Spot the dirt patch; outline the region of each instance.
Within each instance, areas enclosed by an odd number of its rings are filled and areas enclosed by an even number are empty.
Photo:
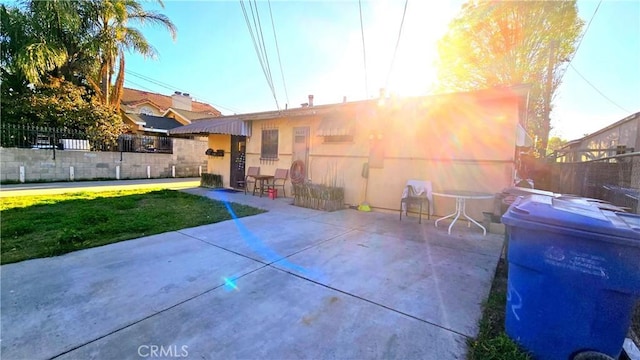
[[[640,302],[639,300],[636,304],[634,312],[632,317],[632,321],[630,331],[633,335],[632,336],[634,341],[636,345],[640,348]]]

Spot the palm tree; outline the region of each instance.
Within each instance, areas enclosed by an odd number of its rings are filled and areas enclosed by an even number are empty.
[[[176,27],[165,15],[154,12],[145,11],[139,2],[135,0],[95,0],[85,2],[86,8],[94,21],[93,28],[94,32],[91,43],[97,54],[98,64],[94,69],[93,73],[87,76],[87,81],[102,103],[118,110],[120,103],[124,81],[125,51],[134,51],[146,57],[155,58],[157,53],[138,29],[129,26],[129,22],[137,22],[142,25],[149,23],[162,26],[168,30],[175,41],[176,35]],[[164,7],[163,1],[158,0],[159,4]],[[116,75],[116,63],[118,64]]]
[[[77,84],[88,85],[102,104],[118,111],[124,82],[125,52],[136,52],[153,59],[157,53],[138,29],[130,27],[130,23],[161,25],[169,31],[174,40],[176,36],[176,27],[165,15],[145,10],[137,0],[81,0],[77,1],[57,0],[40,1],[36,0],[27,0],[19,7],[8,7],[0,4],[0,66],[3,88],[9,87],[25,89],[28,84],[40,85],[47,76],[63,77]],[[162,0],[157,0],[160,5],[164,7]]]
[[[0,16],[1,20],[0,33],[0,63],[3,81],[10,81],[14,87],[18,88],[29,84],[40,85],[44,76],[56,70],[72,67],[74,56],[70,55],[71,46],[65,45],[65,39],[81,39],[83,31],[80,27],[81,21],[74,9],[75,3],[66,1],[53,0],[55,1],[33,1],[27,4],[24,8],[0,6]]]

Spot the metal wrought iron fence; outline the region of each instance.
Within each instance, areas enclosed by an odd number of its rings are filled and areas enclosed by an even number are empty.
[[[109,151],[120,152],[173,153],[173,146],[172,139],[167,136],[157,136],[134,134],[121,134],[115,142],[104,141],[99,139],[91,139],[86,132],[74,129],[45,127],[16,124],[0,124],[0,146],[7,148],[34,148],[60,150]]]

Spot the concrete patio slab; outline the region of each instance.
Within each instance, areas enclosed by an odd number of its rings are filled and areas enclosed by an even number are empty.
[[[27,261],[1,266],[1,290],[0,301],[2,312],[2,357],[9,359],[49,358],[139,321],[225,283],[224,277],[232,279],[260,268],[262,264],[220,249],[176,232],[162,234],[71,253],[63,256]]]
[[[434,219],[428,220],[424,219],[421,225],[416,218],[403,218],[400,222],[397,215],[386,213],[374,212],[370,213],[351,210],[337,212],[323,213],[316,216],[310,220],[352,228],[368,232],[419,242],[428,242],[432,245],[440,246],[487,255],[494,255],[503,247],[503,236],[488,233],[485,237],[479,229],[462,226],[454,228],[451,235],[447,234],[447,227],[435,228]]]
[[[269,213],[157,235],[45,259],[32,260],[0,267],[2,284],[1,351],[5,358],[151,358],[151,350],[164,350],[164,357],[188,354],[189,358],[384,358],[452,359],[465,357],[467,338],[476,334],[481,305],[489,291],[502,244],[502,236],[481,233],[460,225],[451,235],[424,219],[421,225],[412,217],[398,221],[397,214],[346,210],[330,213],[291,206],[291,199],[276,199],[197,188],[188,192],[216,199],[261,207]]]
[[[283,270],[290,271],[338,290],[346,292],[466,336],[475,336],[481,309],[481,303],[488,295],[487,279],[492,279],[499,255],[491,256],[423,243],[408,241],[404,239],[354,230],[354,231],[295,255],[287,260],[297,265],[296,269],[291,270],[283,266]],[[275,263],[274,267],[280,267],[280,263]]]
[[[181,233],[265,263],[270,263],[284,258],[315,245],[351,231],[347,226],[330,225],[297,218],[284,216],[280,213],[271,212],[259,216],[247,217],[219,224],[213,233],[208,225],[194,228],[181,230]]]
[[[202,359],[357,359],[380,358],[415,359],[456,359],[466,348],[464,337],[346,294],[338,292],[272,268],[266,268],[238,279],[237,290],[228,291],[217,289],[180,306],[176,307],[66,354],[63,359],[95,358],[108,359],[136,358],[149,354],[151,345],[162,346],[189,358]]]

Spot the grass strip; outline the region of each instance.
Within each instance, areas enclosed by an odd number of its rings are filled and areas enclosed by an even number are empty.
[[[507,265],[504,259],[500,259],[496,271],[488,299],[483,307],[483,315],[479,325],[479,335],[474,339],[469,339],[467,343],[468,347],[468,354],[467,358],[470,360],[528,360],[532,358],[509,338],[504,329],[507,286]]]
[[[9,197],[0,199],[0,217],[1,265],[25,260],[59,255],[74,251],[165,232],[223,221],[232,219],[224,203],[199,196],[173,190],[138,189],[98,192],[86,192],[52,195]],[[258,214],[265,211],[248,206],[232,203],[231,206],[237,216],[242,217]]]

